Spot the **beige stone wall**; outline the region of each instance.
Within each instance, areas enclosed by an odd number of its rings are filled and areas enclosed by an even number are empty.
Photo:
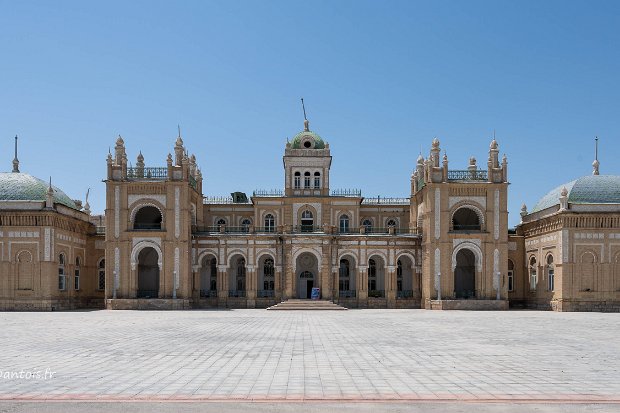
[[[97,289],[97,257],[104,257],[102,245],[98,244],[93,225],[88,223],[88,217],[83,213],[71,214],[76,216],[66,216],[54,210],[44,211],[3,211],[0,217],[2,224],[0,231],[0,274],[0,310],[41,310],[66,309],[101,306],[103,302],[104,292]],[[64,270],[66,285],[64,290],[59,289],[59,267]],[[75,288],[76,269],[79,271],[79,289]],[[61,253],[65,259],[65,264],[61,266],[59,260]],[[79,267],[75,261],[79,259]]]

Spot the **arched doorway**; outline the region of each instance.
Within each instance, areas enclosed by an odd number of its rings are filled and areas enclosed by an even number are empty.
[[[397,298],[413,298],[413,292],[416,288],[414,286],[414,267],[411,258],[406,255],[402,255],[397,259],[396,282]]]
[[[373,255],[368,261],[368,298],[385,298],[385,266],[384,261],[381,257],[377,255]]]
[[[455,298],[471,298],[475,297],[475,254],[470,250],[464,248],[457,252],[456,259],[456,266],[454,272],[454,292]]]
[[[312,288],[319,287],[318,282],[318,259],[313,254],[305,252],[305,253],[300,254],[296,261],[297,289],[296,287],[297,298],[311,298]]]
[[[202,259],[202,263],[200,273],[200,297],[217,297],[217,259],[213,256],[207,256]]]
[[[246,277],[247,273],[246,260],[242,255],[237,254],[230,259],[230,266],[228,274],[229,297],[246,297]]]
[[[159,279],[158,253],[153,247],[145,247],[138,253],[138,285],[137,298],[158,298],[160,280]]]
[[[356,280],[355,261],[353,257],[348,256],[344,256],[340,259],[339,266],[339,274],[338,287],[339,291],[338,296],[341,298],[356,298]]]

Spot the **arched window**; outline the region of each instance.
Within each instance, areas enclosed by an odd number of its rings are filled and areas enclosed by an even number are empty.
[[[236,274],[237,286],[237,291],[245,291],[246,279],[246,270],[245,259],[243,258],[239,258],[237,262]]]
[[[376,263],[374,259],[369,259],[368,270],[368,291],[375,291],[377,288],[377,268]]]
[[[477,213],[472,208],[462,207],[457,210],[454,214],[452,219],[454,231],[481,231],[481,225],[480,220]]]
[[[249,228],[251,224],[251,220],[246,218],[247,219],[243,219],[241,222],[242,231],[245,232],[249,232]]]
[[[264,277],[263,288],[264,290],[273,291],[274,289],[275,272],[274,263],[273,259],[269,258],[265,260],[263,269]]]
[[[340,233],[348,233],[349,231],[349,219],[348,215],[344,214],[340,216],[339,223],[339,229]]]
[[[547,256],[547,265],[548,285],[548,290],[550,291],[554,291],[554,266],[553,257],[551,254]]]
[[[397,260],[397,291],[403,291],[403,268],[401,260]]]
[[[101,259],[98,264],[98,281],[97,286],[98,290],[104,290],[105,288],[105,259]]]
[[[389,219],[386,224],[388,228],[392,227],[396,227],[397,225],[397,224],[396,220],[392,219]]]
[[[310,172],[305,172],[304,175],[304,188],[310,188],[310,183],[311,177]]]
[[[530,291],[535,291],[537,286],[537,274],[536,261],[535,257],[531,257],[529,264],[529,281]]]
[[[294,175],[294,189],[300,189],[301,185],[301,176],[300,172],[295,172]]]
[[[314,188],[320,188],[321,186],[320,172],[315,172],[314,175]]]
[[[59,256],[58,275],[58,289],[61,290],[66,290],[66,283],[65,262],[65,258],[64,254],[60,254]]]
[[[345,259],[340,259],[339,276],[339,291],[350,291],[350,265],[349,260]]]
[[[137,212],[134,219],[134,230],[161,230],[162,219],[162,215],[158,208],[148,205],[140,208]]]
[[[304,232],[312,232],[313,230],[313,215],[311,211],[307,210],[306,210],[302,212],[301,221],[301,231]]]
[[[74,272],[74,288],[76,291],[80,289],[80,258],[76,257]]]
[[[265,217],[264,224],[266,233],[267,232],[275,232],[275,220],[273,215],[268,213]]]
[[[216,225],[219,227],[219,226],[224,225],[225,227],[226,223],[226,220],[221,218],[221,219],[218,220]]]
[[[508,281],[508,291],[514,291],[514,264],[512,260],[508,260],[508,271],[507,275]]]
[[[362,221],[362,225],[365,229],[366,234],[367,233],[371,233],[372,231],[372,221],[369,219],[365,219]]]

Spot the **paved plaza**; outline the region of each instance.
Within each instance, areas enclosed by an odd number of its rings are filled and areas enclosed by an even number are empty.
[[[37,400],[209,402],[312,402],[325,401],[353,403],[383,401],[392,403],[413,402],[541,402],[620,403],[620,314],[535,312],[531,311],[479,312],[404,310],[284,311],[248,310],[164,312],[154,311],[102,311],[0,314],[0,372],[0,399],[15,401]]]

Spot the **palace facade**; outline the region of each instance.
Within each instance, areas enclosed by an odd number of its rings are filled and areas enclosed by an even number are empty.
[[[5,310],[91,308],[127,309],[264,308],[290,298],[308,298],[315,287],[323,298],[351,308],[407,308],[505,310],[512,306],[563,311],[620,311],[620,177],[600,175],[596,159],[593,175],[577,179],[548,192],[529,213],[524,205],[521,223],[513,230],[508,230],[508,161],[495,140],[490,141],[487,163],[481,168],[473,157],[466,170],[452,170],[437,138],[432,141],[428,158],[418,157],[411,176],[411,193],[405,198],[364,198],[360,191],[330,189],[330,145],[310,129],[307,119],[303,129],[284,148],[284,188],[280,191],[256,191],[250,196],[237,192],[228,197],[204,196],[202,174],[193,155],[189,156],[180,135],[164,166],[149,167],[140,153],[134,168],[129,166],[123,138],[119,137],[107,161],[105,217],[90,215],[89,205],[71,199],[57,188],[20,171],[16,152],[13,171],[0,174],[0,308]]]

